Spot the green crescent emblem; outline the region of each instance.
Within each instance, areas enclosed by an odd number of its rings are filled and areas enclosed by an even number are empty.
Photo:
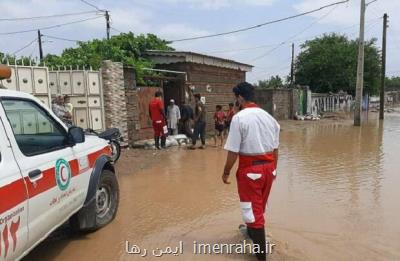
[[[69,185],[71,178],[71,169],[69,164],[66,160],[62,159],[58,159],[56,162],[56,166],[55,171],[56,182],[59,188],[63,191],[67,189]]]

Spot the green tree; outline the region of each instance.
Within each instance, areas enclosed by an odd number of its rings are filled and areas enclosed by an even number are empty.
[[[68,48],[63,51],[61,55],[48,54],[44,57],[44,61],[47,66],[56,68],[65,66],[80,67],[99,69],[103,60],[111,60],[117,62],[121,62],[125,65],[131,66],[135,68],[137,75],[137,79],[139,83],[143,83],[144,68],[149,68],[153,67],[152,62],[145,55],[146,50],[174,50],[168,46],[168,42],[159,38],[155,34],[139,35],[135,35],[131,32],[113,36],[109,40],[103,39],[96,39],[89,41],[78,42],[78,46],[74,48]],[[21,65],[22,63],[26,65],[30,64],[35,65],[36,61],[30,57],[21,57],[16,60],[13,56],[6,54],[0,52],[0,60],[8,60],[12,64],[16,64]]]
[[[295,73],[296,79],[296,84],[304,85],[308,85],[313,92],[325,93],[330,92],[336,92],[343,90],[355,95],[357,65],[358,49],[358,40],[350,40],[345,36],[334,34],[330,34],[306,42],[301,46],[302,50],[296,60],[296,69]],[[365,92],[372,95],[377,93],[379,88],[380,68],[380,54],[376,45],[376,38],[365,42],[365,57],[364,88]]]
[[[394,77],[388,78],[387,76],[386,80],[385,89],[388,90],[399,90],[400,92],[400,77]]]
[[[271,78],[267,80],[260,80],[256,85],[257,88],[268,89],[275,88],[279,88],[284,86],[283,81],[279,75],[275,75],[277,76],[271,76]]]
[[[154,49],[159,50],[174,50],[168,46],[166,41],[159,38],[153,34],[141,35],[135,35],[131,32],[127,33],[121,33],[120,35],[112,36],[110,40],[102,39],[96,39],[84,42],[78,42],[78,46],[74,48],[68,48],[64,50],[60,56],[51,54],[45,56],[44,61],[49,66],[76,66],[85,67],[90,66],[94,69],[99,69],[101,65],[102,60],[111,60],[117,62],[121,62],[125,65],[133,66],[136,71],[138,80],[141,81],[144,73],[143,68],[147,67],[151,68],[153,66],[150,60],[145,57],[145,51]]]
[[[8,63],[14,65],[14,64],[21,65],[37,65],[37,61],[31,57],[23,56],[17,58],[14,56],[0,52],[0,61],[4,62],[5,64],[8,60]]]

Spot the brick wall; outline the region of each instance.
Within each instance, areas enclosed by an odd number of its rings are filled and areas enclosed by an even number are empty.
[[[213,131],[214,127],[214,122],[213,117],[215,110],[215,106],[219,104],[226,110],[228,109],[228,104],[235,101],[232,91],[232,88],[239,83],[245,81],[246,72],[242,71],[222,68],[213,66],[189,63],[175,63],[177,64],[161,65],[157,67],[159,68],[187,72],[187,84],[180,87],[183,88],[183,93],[190,93],[189,98],[185,101],[193,106],[194,102],[193,93],[199,93],[206,98],[207,121],[207,131]],[[195,86],[195,90],[193,92],[190,90],[190,86]],[[207,85],[210,88],[207,90]]]
[[[152,127],[152,123],[150,120],[148,112],[148,106],[150,99],[154,97],[155,92],[162,89],[157,87],[141,86],[137,86],[136,81],[135,72],[132,67],[125,67],[123,68],[126,101],[127,111],[127,119],[128,131],[129,145],[133,145],[137,141],[151,138],[154,136]]]
[[[126,142],[128,139],[127,111],[124,82],[123,67],[122,63],[107,60],[102,62],[101,72],[102,76],[103,86],[104,103],[105,109],[105,118],[106,128],[118,128],[121,132],[122,136]],[[128,145],[124,143],[123,145]]]

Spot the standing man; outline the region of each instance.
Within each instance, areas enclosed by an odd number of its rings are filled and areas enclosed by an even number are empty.
[[[187,137],[191,139],[193,134],[192,127],[193,129],[193,110],[190,105],[183,101],[183,103],[181,107],[181,117],[183,128],[184,133]]]
[[[194,133],[192,139],[192,146],[189,147],[189,149],[195,149],[195,147],[198,137],[200,136],[202,144],[199,149],[204,149],[205,147],[206,121],[206,111],[205,106],[201,101],[201,96],[200,94],[196,94],[194,95],[196,104],[195,106],[194,123],[195,124],[194,129]]]
[[[156,149],[160,150],[160,137],[161,139],[161,147],[165,149],[166,143],[166,134],[164,130],[165,122],[166,119],[165,115],[163,102],[162,97],[162,93],[161,91],[157,91],[154,98],[152,98],[149,104],[149,115],[152,121],[153,128],[154,132],[154,137],[155,145]]]
[[[64,96],[60,95],[58,95],[52,104],[52,110],[56,116],[64,122],[67,126],[68,127],[72,126],[72,115],[67,109],[65,105],[64,98]]]
[[[225,184],[231,184],[228,180],[232,167],[239,156],[239,165],[236,175],[239,196],[243,219],[246,225],[239,226],[240,229],[246,231],[248,235],[258,247],[259,251],[256,255],[259,260],[266,260],[266,254],[265,225],[264,214],[269,194],[274,180],[276,176],[276,170],[278,159],[279,136],[280,126],[273,117],[254,103],[254,87],[247,82],[243,82],[234,87],[233,91],[242,110],[235,115],[232,119],[229,133],[225,147],[228,153],[222,179]]]
[[[224,138],[225,123],[226,119],[226,115],[224,111],[222,110],[222,106],[220,105],[216,105],[216,111],[214,114],[215,127],[214,142],[214,146],[217,147],[217,137],[221,138],[220,139],[220,144],[221,148],[223,146]]]
[[[167,114],[168,124],[169,134],[172,135],[177,135],[178,133],[178,123],[181,117],[180,110],[178,106],[176,105],[174,100],[172,98],[170,101],[170,104],[167,109]]]

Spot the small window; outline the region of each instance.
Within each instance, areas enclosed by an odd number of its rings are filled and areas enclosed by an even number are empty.
[[[58,150],[66,147],[67,143],[67,134],[64,128],[49,115],[46,111],[33,101],[18,99],[12,99],[8,98],[6,99],[2,99],[2,104],[5,110],[8,119],[19,147],[22,153],[27,156],[32,156]]]

